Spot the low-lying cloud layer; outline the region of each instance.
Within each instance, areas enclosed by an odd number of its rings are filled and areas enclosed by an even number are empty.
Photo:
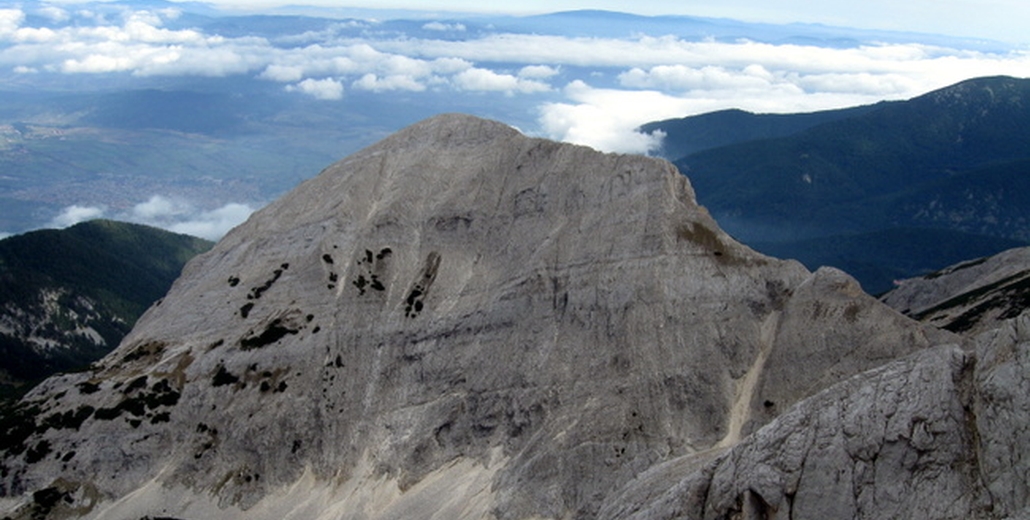
[[[912,97],[971,77],[991,75],[1030,76],[1030,51],[1016,48],[995,52],[913,43],[879,43],[872,41],[837,47],[742,40],[727,41],[656,34],[618,38],[506,33],[455,21],[432,21],[420,25],[417,36],[383,30],[379,21],[341,20],[321,30],[274,37],[226,36],[199,28],[168,28],[183,14],[174,9],[136,10],[113,7],[103,14],[48,6],[36,10],[0,9],[0,68],[19,74],[119,74],[137,76],[212,76],[247,75],[261,81],[280,83],[285,91],[329,102],[347,103],[349,89],[386,94],[393,92],[472,92],[504,96],[535,96],[539,127],[529,132],[611,151],[646,153],[660,145],[660,136],[644,136],[633,131],[642,123],[730,107],[763,112],[809,111]]]
[[[184,200],[155,195],[150,198],[133,206],[130,210],[114,212],[103,206],[90,206],[72,205],[64,208],[46,227],[65,228],[81,222],[101,218],[106,218],[149,225],[175,232],[199,237],[214,241],[218,240],[234,227],[245,221],[256,209],[246,204],[230,203],[214,209],[201,209]]]

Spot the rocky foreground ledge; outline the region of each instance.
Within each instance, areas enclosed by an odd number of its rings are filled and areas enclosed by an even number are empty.
[[[418,518],[1005,518],[1026,508],[1027,318],[1021,318],[961,348],[961,338],[911,320],[870,297],[845,273],[762,256],[733,240],[698,206],[688,180],[666,162],[529,138],[502,124],[458,114],[423,121],[339,162],[253,216],[188,266],[167,296],[147,312],[117,350],[86,372],[50,378],[3,418],[2,507],[12,518],[252,518],[357,519]]]

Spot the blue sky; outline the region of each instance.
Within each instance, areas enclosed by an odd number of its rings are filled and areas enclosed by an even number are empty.
[[[348,6],[384,9],[393,8],[429,11],[448,11],[526,14],[578,9],[603,9],[649,15],[672,14],[730,18],[752,22],[789,23],[796,22],[825,24],[861,28],[910,31],[999,40],[1015,43],[1030,44],[1030,35],[1025,22],[1030,19],[1030,2],[1023,0],[819,0],[727,0],[685,1],[663,0],[521,0],[517,2],[484,2],[480,0],[440,0],[431,2],[408,0],[354,0],[347,2],[328,0],[209,0],[211,4],[239,8],[263,8],[300,3],[333,7]]]

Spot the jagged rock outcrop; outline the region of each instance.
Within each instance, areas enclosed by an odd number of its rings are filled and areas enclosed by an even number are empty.
[[[854,377],[799,403],[755,434],[723,453],[681,457],[643,474],[604,504],[600,518],[641,519],[708,518],[1025,518],[1030,516],[1030,466],[1025,459],[1030,437],[1030,319],[1030,312],[976,338],[971,351],[948,345],[925,350]]]
[[[966,261],[924,276],[900,281],[896,288],[880,297],[883,302],[899,311],[923,322],[951,331],[971,336],[993,329],[1001,322],[1019,315],[1030,306],[1030,248],[1015,248],[990,257]]]
[[[697,203],[687,180],[664,160],[610,154],[527,137],[500,123],[446,114],[424,121],[338,163],[256,214],[188,266],[165,299],[148,311],[118,349],[87,372],[50,378],[4,417],[1,492],[14,516],[293,518],[591,518],[611,511],[611,497],[622,493],[642,474],[680,475],[667,465],[732,448],[769,421],[775,421],[739,446],[757,446],[798,414],[775,418],[804,397],[897,358],[956,339],[947,332],[924,327],[864,294],[850,277],[832,268],[810,273],[797,263],[765,257],[732,240]],[[674,481],[660,479],[648,492],[661,493]],[[813,487],[811,493],[834,493],[835,487]]]

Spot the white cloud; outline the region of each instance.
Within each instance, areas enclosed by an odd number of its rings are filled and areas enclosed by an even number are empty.
[[[136,11],[123,13],[120,26],[103,22],[91,27],[78,23],[55,29],[19,26],[25,17],[17,10],[0,10],[0,64],[50,70],[68,73],[104,73],[129,71],[137,75],[175,75],[186,74],[216,76],[247,72],[266,63],[269,43],[261,38],[239,38],[230,40],[217,36],[207,36],[195,30],[170,30],[160,26],[165,18],[174,17],[178,11],[173,9],[158,12]],[[100,15],[79,12],[78,18],[96,18]],[[4,48],[5,40],[15,45]]]
[[[540,81],[522,78],[507,74],[500,74],[488,69],[478,68],[471,68],[454,75],[454,83],[459,89],[473,91],[496,91],[511,94],[517,92],[521,93],[544,92],[551,90],[550,85]]]
[[[696,68],[678,64],[655,66],[646,71],[639,68],[634,68],[617,76],[623,87],[643,89],[655,89],[666,91],[715,90],[732,89],[748,89],[765,88],[777,82],[761,65],[752,65],[764,73],[752,74],[745,71],[735,71],[719,66],[707,66]]]
[[[749,88],[746,83],[738,89],[724,83],[712,88],[670,93],[654,89],[642,90],[628,90],[596,88],[576,79],[562,91],[568,101],[546,103],[541,106],[539,121],[543,133],[550,138],[590,146],[603,151],[630,153],[650,153],[660,149],[662,136],[646,135],[635,131],[640,125],[653,121],[688,116],[733,107],[760,113],[789,112],[805,112],[839,107],[873,103],[884,98],[879,95],[851,91],[843,92],[809,92],[790,82],[757,83]]]
[[[21,43],[41,43],[54,42],[58,40],[58,33],[51,29],[47,28],[32,28],[24,27],[14,31],[11,37],[12,40]]]
[[[131,211],[131,218],[135,221],[140,221],[149,223],[171,218],[188,213],[191,209],[191,206],[185,202],[173,200],[159,195],[155,195],[146,201],[134,205]]]
[[[0,240],[2,240],[10,237],[14,235],[13,233],[6,232],[0,231]]]
[[[557,75],[559,72],[558,68],[544,65],[528,65],[519,70],[518,76],[522,78],[543,79]]]
[[[454,58],[447,57],[443,58],[438,58],[430,62],[430,65],[434,73],[443,74],[454,74],[468,69],[473,67],[473,63],[461,58]]]
[[[413,78],[414,77],[403,75],[393,75],[381,78],[372,73],[367,73],[352,84],[354,88],[376,92],[395,90],[418,91],[423,91],[427,87]]]
[[[255,210],[247,204],[230,203],[214,210],[203,212],[188,220],[180,221],[165,228],[174,232],[187,234],[211,240],[218,240],[230,230],[245,221]]]
[[[396,54],[380,52],[366,42],[333,47],[317,45],[293,49],[269,49],[264,54],[270,62],[258,76],[262,79],[292,83],[300,82],[304,78],[314,78],[330,76],[339,77],[345,76],[356,77],[353,83],[356,88],[379,92],[393,90],[424,91],[427,84],[442,84],[441,75],[449,75],[469,69],[474,65],[466,60],[455,58],[440,58],[429,61]]]
[[[604,150],[642,153],[656,150],[661,139],[634,132],[639,125],[654,120],[685,116],[727,108],[739,108],[756,112],[801,112],[867,104],[886,99],[907,99],[972,77],[1005,74],[1020,77],[1030,76],[1030,54],[1023,52],[996,54],[954,50],[918,45],[889,45],[836,49],[740,42],[730,44],[710,42],[693,43],[662,39],[640,39],[640,46],[666,51],[668,59],[679,55],[681,62],[629,68],[617,76],[619,89],[598,89],[576,80],[563,91],[568,101],[541,105],[540,125],[546,136],[587,145]]]
[[[270,64],[260,75],[261,78],[279,82],[297,82],[304,78],[304,67],[292,65]]]
[[[14,33],[19,28],[25,17],[24,12],[18,9],[0,9],[0,38]]]
[[[172,20],[176,20],[181,17],[182,11],[176,8],[169,7],[157,11],[163,19]]]
[[[58,23],[64,22],[69,20],[71,16],[66,10],[55,6],[44,6],[37,10],[39,15],[47,18],[53,22]]]
[[[610,150],[639,151],[655,147],[656,137],[634,135],[634,127],[653,118],[677,117],[731,107],[761,112],[807,111],[912,97],[971,77],[1003,74],[1030,78],[1030,52],[1023,50],[993,53],[916,44],[875,44],[838,48],[742,41],[729,42],[688,40],[672,36],[621,38],[580,38],[531,34],[498,34],[454,40],[377,36],[374,25],[365,24],[365,36],[347,36],[344,25],[298,36],[293,46],[254,37],[228,38],[192,30],[171,30],[162,25],[179,14],[177,10],[143,11],[119,7],[107,19],[102,12],[74,12],[74,22],[59,28],[25,27],[26,14],[18,9],[0,9],[0,67],[24,74],[38,71],[77,74],[128,73],[139,76],[178,75],[221,76],[244,73],[285,84],[286,90],[328,100],[342,99],[346,86],[372,92],[441,90],[479,91],[506,94],[546,94],[548,102],[540,106],[540,130],[547,135]],[[426,22],[426,30],[460,30],[454,23]],[[550,84],[559,74],[573,83],[557,92]],[[581,80],[604,82],[607,89],[593,88]]]
[[[104,216],[106,209],[101,206],[87,206],[73,205],[65,208],[56,216],[52,220],[46,227],[65,228],[84,221],[100,218]]]
[[[695,108],[690,101],[651,91],[625,91],[593,88],[578,79],[567,86],[563,91],[573,103],[547,103],[541,107],[540,125],[549,138],[590,146],[600,150],[627,153],[646,153],[657,148],[660,144],[662,135],[642,134],[634,131],[641,123],[674,117]]]
[[[218,208],[207,210],[199,209],[186,200],[155,195],[146,201],[134,205],[129,210],[110,215],[104,206],[72,205],[65,208],[44,227],[55,228],[65,228],[81,222],[101,218],[113,218],[117,220],[139,223],[178,233],[182,233],[211,240],[217,240],[234,227],[245,221],[256,209],[248,204],[228,203]]]
[[[322,100],[337,100],[342,99],[344,90],[342,83],[332,78],[328,78],[317,80],[309,78],[300,82],[295,85],[286,86],[287,91],[294,92],[300,92]]]
[[[435,21],[424,24],[422,28],[426,30],[446,32],[463,32],[467,29],[465,25],[460,23],[449,24]]]
[[[218,240],[232,228],[246,220],[256,210],[248,204],[229,203],[217,208],[209,210],[199,209],[186,200],[155,195],[146,201],[136,204],[129,211],[116,215],[118,219],[149,225],[178,233],[183,233],[211,240]]]
[[[380,70],[387,74],[396,75],[407,75],[415,77],[420,77],[429,75],[432,71],[432,67],[427,61],[412,58],[400,55],[388,55],[379,57],[382,61],[379,65]]]
[[[0,64],[27,70],[49,70],[71,73],[129,72],[142,76],[187,74],[209,76],[256,73],[263,79],[293,84],[295,91],[333,97],[341,94],[344,81],[378,92],[400,89],[415,90],[448,77],[457,89],[493,91],[509,94],[544,92],[552,89],[544,80],[556,76],[563,66],[585,67],[581,79],[601,70],[611,73],[621,68],[620,85],[630,89],[646,89],[672,93],[711,91],[724,98],[723,91],[736,88],[749,95],[768,84],[787,93],[792,88],[896,97],[910,96],[976,75],[1005,74],[1030,77],[1030,60],[1026,51],[994,54],[911,44],[869,45],[841,49],[751,42],[690,41],[670,36],[643,36],[631,39],[583,38],[526,34],[498,34],[458,41],[401,38],[379,39],[374,36],[341,39],[335,31],[318,32],[319,42],[302,47],[280,46],[261,38],[227,38],[190,29],[170,30],[161,25],[179,14],[177,10],[143,11],[122,9],[116,23],[105,21],[101,13],[76,13],[76,23],[58,29],[23,27],[25,15],[19,8],[0,10],[0,41],[15,44],[0,48]],[[514,74],[492,70],[481,63],[504,63],[522,67]],[[450,25],[431,21],[425,25],[444,29]],[[97,26],[83,25],[84,17],[92,17]],[[339,89],[323,78],[337,78]],[[324,83],[299,85],[309,79]]]

